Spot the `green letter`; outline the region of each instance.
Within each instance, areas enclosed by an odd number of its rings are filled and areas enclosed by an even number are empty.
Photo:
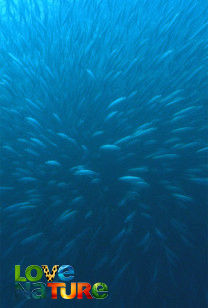
[[[33,282],[35,282],[41,279],[43,274],[41,267],[40,267],[36,265],[31,265],[27,267],[25,273],[26,278],[30,281]],[[37,273],[35,277],[32,276],[31,273],[32,270],[36,270]]]
[[[15,281],[27,282],[25,281],[27,281],[25,277],[20,277],[20,265],[15,265]]]
[[[45,283],[40,282],[36,283],[33,283],[33,286],[36,287],[38,287],[32,291],[32,298],[35,299],[41,299],[46,297],[46,287]],[[40,291],[39,295],[38,293],[37,290],[38,291]]]
[[[94,298],[95,297],[97,299],[105,299],[108,295],[108,288],[106,284],[104,283],[99,282],[94,284],[91,291]],[[100,293],[102,294],[99,294]]]
[[[20,295],[22,292],[22,296],[23,295],[28,299],[32,298],[30,296],[30,282],[26,282],[25,285],[26,289],[24,289],[24,288],[19,282],[15,282],[15,293],[16,297]]]

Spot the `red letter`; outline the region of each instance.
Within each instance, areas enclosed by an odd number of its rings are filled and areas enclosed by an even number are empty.
[[[47,286],[52,288],[52,299],[57,299],[57,287],[66,287],[66,284],[64,283],[47,283]]]
[[[77,299],[83,299],[83,294],[81,293],[85,293],[86,297],[89,299],[93,299],[93,298],[90,293],[91,285],[88,283],[78,283],[78,292]],[[85,287],[84,291],[83,288],[83,287]]]

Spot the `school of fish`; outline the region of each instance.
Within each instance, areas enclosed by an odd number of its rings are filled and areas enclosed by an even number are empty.
[[[103,281],[107,283],[110,293],[108,300],[109,307],[139,307],[143,308],[160,307],[207,307],[206,289],[207,279],[206,262],[208,165],[207,161],[208,145],[207,104],[208,94],[207,75],[208,53],[208,24],[207,19],[208,3],[198,0],[153,1],[141,0],[65,0],[0,0],[0,99],[1,169],[0,173],[1,213],[1,274],[8,288],[4,291],[8,299],[13,291],[14,264],[28,265],[33,264],[69,264],[74,266],[76,280]],[[26,301],[14,303],[12,297],[5,307],[29,307]],[[95,307],[105,304],[98,302]],[[62,304],[57,301],[55,307]],[[45,304],[40,301],[40,307]]]

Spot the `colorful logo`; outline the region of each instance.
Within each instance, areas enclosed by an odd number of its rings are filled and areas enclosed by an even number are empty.
[[[46,298],[47,290],[51,291],[51,298],[56,299],[59,297],[65,299],[83,299],[84,296],[88,299],[105,299],[108,295],[108,287],[105,283],[101,282],[94,283],[92,287],[89,282],[72,282],[75,278],[75,272],[73,267],[69,265],[54,265],[50,271],[48,265],[37,266],[39,265],[31,265],[26,268],[24,276],[21,276],[21,265],[15,265],[15,292],[16,296],[22,295],[29,299],[41,299]],[[41,281],[43,274],[47,280],[47,284]],[[52,282],[56,276],[62,282]]]

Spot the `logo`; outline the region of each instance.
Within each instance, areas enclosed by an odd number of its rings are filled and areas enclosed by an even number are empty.
[[[105,283],[101,282],[94,283],[91,287],[91,284],[87,282],[74,282],[75,278],[75,272],[73,267],[69,265],[54,265],[50,271],[48,265],[32,265],[28,266],[25,270],[24,276],[21,276],[21,265],[15,265],[15,293],[17,297],[21,295],[29,299],[41,299],[46,298],[47,292],[49,291],[52,299],[62,298],[65,299],[82,299],[85,297],[88,299],[105,299],[108,295],[108,287]],[[55,278],[57,278],[62,282],[53,282]],[[44,275],[47,283],[41,281]]]

